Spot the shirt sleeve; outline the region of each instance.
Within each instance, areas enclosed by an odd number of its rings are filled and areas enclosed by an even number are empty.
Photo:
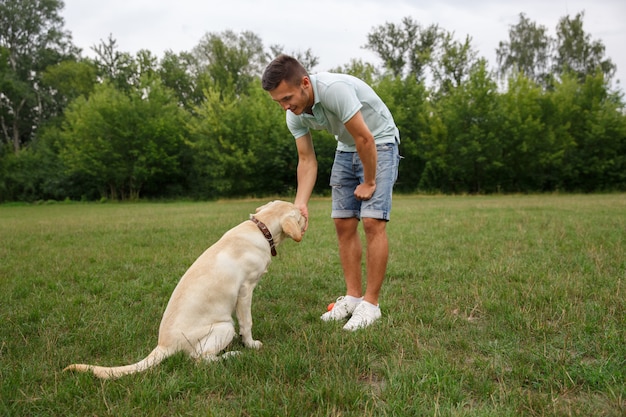
[[[296,140],[310,132],[309,128],[302,123],[301,118],[297,116],[290,111],[286,111],[286,123],[288,128]]]

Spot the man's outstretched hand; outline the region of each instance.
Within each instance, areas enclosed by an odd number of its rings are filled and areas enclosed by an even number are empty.
[[[308,228],[309,221],[308,223],[309,216],[308,209],[308,208],[306,204],[295,204],[296,207],[299,208],[302,215],[305,219],[304,233]]]

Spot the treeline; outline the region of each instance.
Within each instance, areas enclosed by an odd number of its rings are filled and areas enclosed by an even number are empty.
[[[119,51],[113,36],[93,47],[95,58],[86,58],[71,44],[71,35],[63,30],[61,0],[6,0],[0,4],[0,120],[2,127],[0,147],[0,201],[79,200],[157,198],[205,198],[288,195],[295,189],[296,149],[284,122],[284,113],[260,86],[260,75],[267,62],[284,49],[277,44],[266,48],[255,33],[207,33],[193,50],[179,53],[167,52],[160,59],[145,50],[133,55]],[[559,20],[554,37],[521,14],[519,23],[511,27],[508,40],[500,43],[496,71],[472,49],[470,37],[461,42],[436,25],[424,27],[410,18],[372,28],[365,46],[379,55],[382,66],[355,60],[332,70],[351,73],[368,81],[388,104],[402,133],[399,191],[465,193],[626,190],[626,118],[622,93],[611,85],[616,66],[604,56],[604,46],[583,31],[583,13]],[[313,132],[320,167],[316,192],[325,194],[336,142],[329,134]],[[318,59],[310,51],[292,52],[314,73]]]

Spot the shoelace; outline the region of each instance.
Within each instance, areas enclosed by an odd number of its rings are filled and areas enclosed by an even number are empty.
[[[328,313],[330,317],[342,317],[346,315],[351,313],[349,304],[348,300],[344,301],[345,296],[341,296],[336,299],[334,307]]]
[[[353,311],[352,317],[358,319],[358,320],[367,319],[367,317],[366,310],[357,308],[354,312]]]

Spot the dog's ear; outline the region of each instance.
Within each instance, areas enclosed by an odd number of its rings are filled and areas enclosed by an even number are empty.
[[[284,233],[294,240],[294,241],[299,242],[302,240],[302,230],[298,221],[297,217],[293,215],[289,215],[284,218],[281,223],[282,228]]]
[[[273,203],[274,202],[270,202],[268,203],[267,203],[261,206],[256,208],[255,213],[257,213],[262,210],[269,206],[269,205]]]

